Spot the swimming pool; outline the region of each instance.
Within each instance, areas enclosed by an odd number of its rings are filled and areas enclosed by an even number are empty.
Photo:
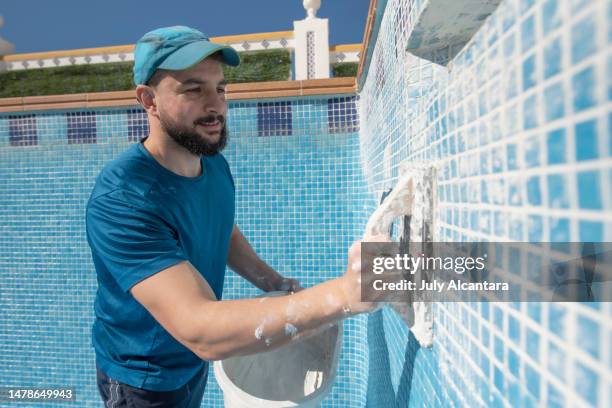
[[[237,185],[237,222],[263,258],[282,272],[299,278],[308,286],[342,273],[348,244],[362,234],[365,222],[383,194],[397,180],[400,164],[410,160],[439,165],[438,239],[452,241],[611,241],[612,121],[612,59],[610,55],[612,1],[504,0],[461,52],[451,62],[450,71],[404,52],[414,16],[426,2],[407,0],[379,1],[375,39],[367,46],[372,56],[358,94],[232,101],[229,109],[230,139],[226,152]],[[41,384],[50,376],[78,389],[85,406],[97,406],[98,398],[93,381],[93,352],[88,343],[95,278],[84,233],[84,206],[98,170],[147,131],[141,110],[130,108],[34,112],[0,115],[0,328],[0,382],[10,385]],[[391,308],[345,321],[344,346],[337,381],[324,407],[465,406],[607,406],[612,397],[611,303],[441,303],[434,305],[434,348],[422,350],[402,320]],[[224,294],[228,297],[255,296],[255,290],[228,272]],[[222,406],[222,396],[211,375],[203,406]]]

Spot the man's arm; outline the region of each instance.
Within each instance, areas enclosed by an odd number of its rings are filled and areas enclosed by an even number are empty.
[[[274,349],[298,338],[317,332],[318,328],[355,314],[373,310],[375,304],[360,301],[360,271],[350,267],[342,276],[287,296],[218,301],[205,278],[186,260],[164,270],[134,285],[129,291],[174,338],[204,360],[216,360]],[[359,246],[353,246],[349,256],[349,265],[355,264],[360,258]]]
[[[260,289],[266,292],[276,290],[289,290],[294,291],[301,289],[295,279],[286,279],[261,259],[255,252],[247,240],[235,224],[231,235],[230,245],[227,263],[230,268]]]

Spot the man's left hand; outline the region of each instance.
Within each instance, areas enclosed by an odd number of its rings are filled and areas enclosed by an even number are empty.
[[[276,281],[271,291],[283,291],[296,292],[300,291],[304,289],[300,284],[298,280],[289,278],[281,278]]]

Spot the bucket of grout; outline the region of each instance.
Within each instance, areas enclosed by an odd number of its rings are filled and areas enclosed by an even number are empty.
[[[330,391],[335,379],[342,342],[342,323],[338,322],[332,326],[304,339],[295,340],[277,349],[250,355],[233,357],[213,363],[215,377],[223,392],[225,408],[246,408],[263,407],[270,408],[293,407],[317,407]],[[287,292],[268,292],[259,297],[280,296],[287,295]]]

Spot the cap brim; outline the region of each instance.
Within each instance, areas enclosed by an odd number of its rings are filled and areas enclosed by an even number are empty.
[[[213,44],[207,41],[197,41],[189,44],[179,49],[167,57],[158,67],[159,69],[174,70],[182,70],[187,69],[203,60],[210,55],[218,51],[222,51],[222,58],[224,63],[231,66],[238,66],[240,63],[240,58],[237,52],[231,47],[217,44]]]

